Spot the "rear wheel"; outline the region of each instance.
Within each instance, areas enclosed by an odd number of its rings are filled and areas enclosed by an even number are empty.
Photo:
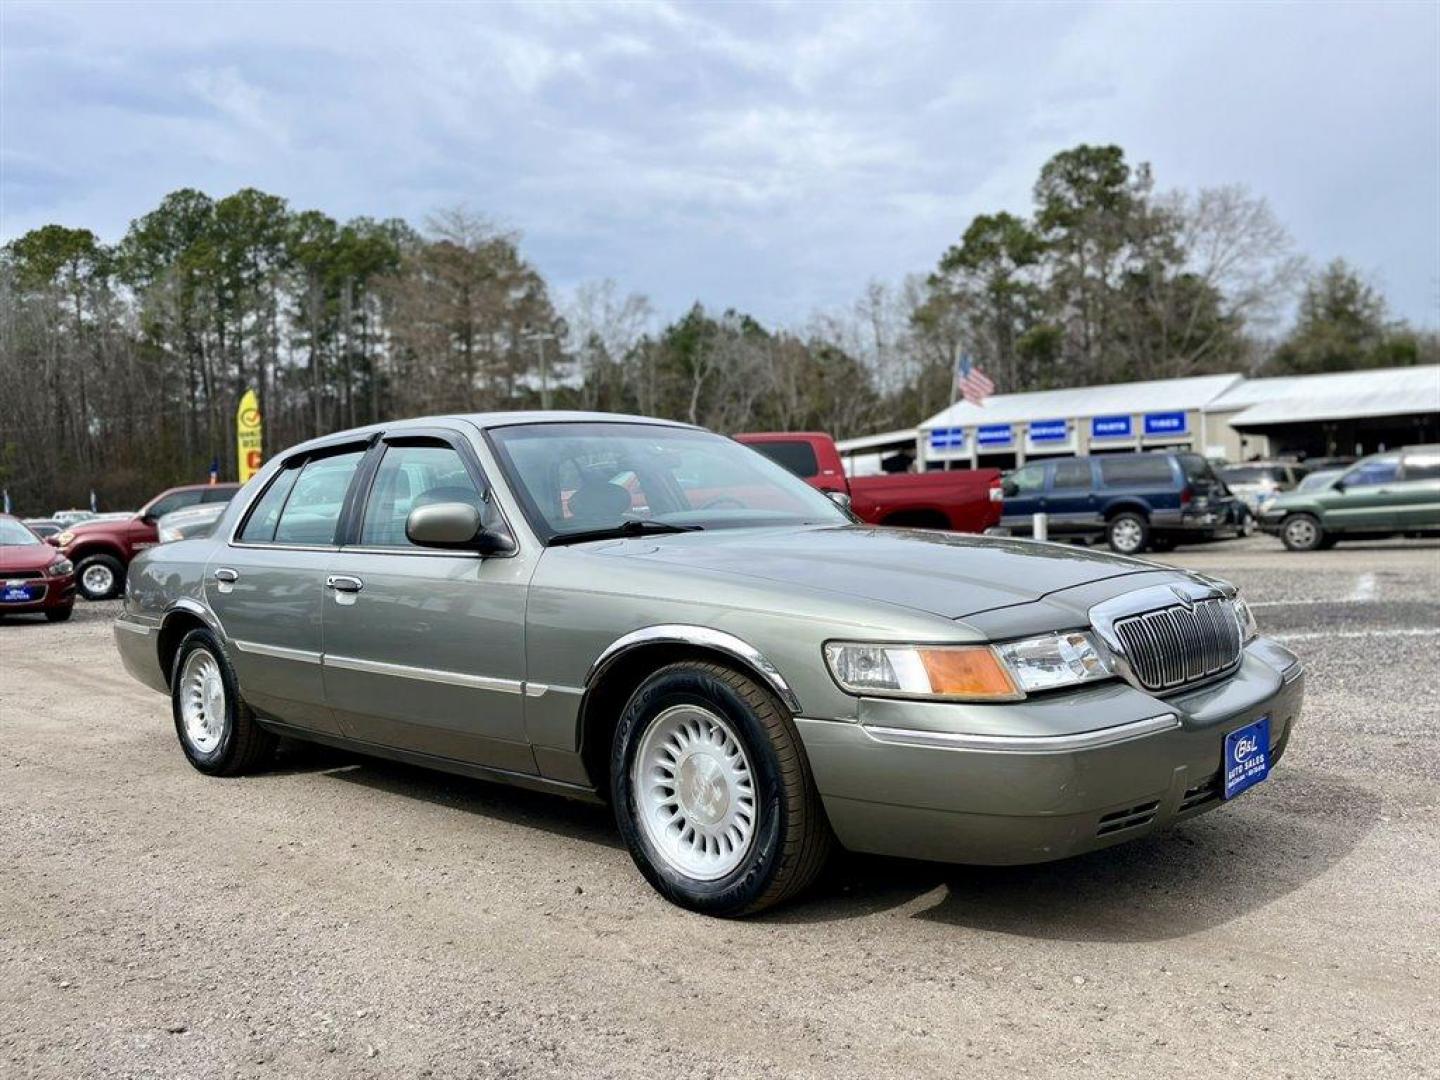
[[[611,765],[612,798],[619,828],[641,873],[664,897],[681,906],[712,915],[737,916],[762,910],[790,898],[814,881],[834,842],[794,724],[781,703],[770,692],[740,672],[718,664],[685,661],[662,668],[645,681],[630,700],[615,732]]]
[[[1334,544],[1333,539],[1327,538],[1317,518],[1310,514],[1301,513],[1292,515],[1284,521],[1281,531],[1281,538],[1286,547],[1292,551],[1314,551]]]
[[[1125,555],[1134,555],[1144,551],[1149,542],[1150,534],[1148,522],[1138,513],[1127,511],[1116,515],[1107,524],[1106,535],[1107,541],[1112,551]]]
[[[82,558],[76,567],[76,580],[78,592],[86,599],[92,601],[101,601],[115,596],[124,584],[125,570],[120,561],[111,555],[96,554]]]
[[[173,715],[177,734],[186,757],[197,770],[211,775],[234,776],[254,771],[270,758],[277,742],[276,737],[259,726],[250,710],[241,700],[233,670],[221,644],[208,629],[194,629],[183,638],[173,659],[170,679]]]

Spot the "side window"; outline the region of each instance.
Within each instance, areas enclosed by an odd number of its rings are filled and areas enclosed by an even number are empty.
[[[1169,487],[1175,483],[1169,456],[1155,454],[1108,458],[1101,458],[1100,465],[1102,481],[1107,487]]]
[[[1397,477],[1399,466],[1399,454],[1391,454],[1363,460],[1343,476],[1345,487],[1357,487],[1374,486],[1394,481]]]
[[[488,509],[481,492],[469,474],[460,455],[446,444],[389,445],[383,456],[367,501],[359,541],[364,545],[392,547],[413,547],[404,530],[409,513],[416,508],[446,502],[460,502],[472,504],[485,517]]]
[[[801,478],[810,478],[819,475],[819,465],[813,446],[808,442],[801,440],[792,441],[769,441],[750,444],[751,448]]]
[[[1052,487],[1056,490],[1064,490],[1089,489],[1092,484],[1092,470],[1090,461],[1085,459],[1069,459],[1056,462],[1054,479]]]
[[[204,489],[200,502],[205,503],[229,503],[239,489],[231,486],[212,486]]]
[[[347,489],[364,452],[358,450],[307,462],[301,469],[282,511],[273,537],[276,543],[307,545],[333,545]]]
[[[191,490],[176,492],[164,497],[153,505],[148,512],[151,517],[156,519],[174,511],[199,503],[203,494],[203,489],[191,489]]]
[[[281,511],[300,472],[300,468],[287,468],[279,474],[256,502],[239,536],[239,541],[247,543],[266,543],[273,542]]]
[[[1408,454],[1404,459],[1404,477],[1406,481],[1427,480],[1440,480],[1440,450]]]
[[[1045,466],[1041,464],[1031,464],[1020,469],[1011,475],[1010,480],[1019,495],[1040,491],[1044,486]]]

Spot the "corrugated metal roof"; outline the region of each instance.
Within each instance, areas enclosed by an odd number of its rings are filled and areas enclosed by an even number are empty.
[[[1287,423],[1440,412],[1440,366],[1426,366],[1255,380],[1241,390],[1256,391],[1248,396],[1253,403],[1227,419],[1233,427],[1255,427]],[[1210,411],[1233,408],[1233,392],[1214,402]],[[1282,386],[1266,386],[1262,384],[1286,384]]]
[[[1398,412],[1430,411],[1440,408],[1440,366],[1431,365],[1304,375],[1247,379],[1226,391],[1209,404],[1207,412],[1248,409],[1252,406],[1290,401],[1329,399],[1343,399],[1353,402],[1356,409],[1338,415],[1366,415],[1366,400],[1376,398],[1372,406],[1383,410],[1368,415],[1392,415]],[[1381,403],[1376,394],[1399,400],[1408,395],[1412,401],[1409,408],[1393,409]]]
[[[898,444],[907,443],[912,446],[916,443],[917,433],[915,427],[837,441],[836,445],[841,454],[845,454]]]
[[[981,408],[962,401],[923,422],[920,428],[956,427],[987,423],[1007,423],[1152,411],[1201,409],[1244,378],[1237,374],[1221,374],[1176,379],[1114,384],[991,396]]]

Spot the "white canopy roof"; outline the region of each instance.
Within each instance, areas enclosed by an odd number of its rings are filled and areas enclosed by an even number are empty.
[[[1224,395],[1210,406],[1210,411],[1242,409],[1228,420],[1234,427],[1252,427],[1288,423],[1400,415],[1440,411],[1440,365],[1422,366],[1252,380]]]
[[[994,423],[1010,423],[1119,414],[1201,409],[1231,387],[1244,380],[1239,374],[1221,374],[1176,379],[1103,385],[990,396],[980,408],[963,400],[923,422],[921,429],[957,427]]]

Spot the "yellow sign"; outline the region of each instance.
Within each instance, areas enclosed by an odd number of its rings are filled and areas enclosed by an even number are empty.
[[[254,389],[245,392],[238,405],[236,419],[238,480],[245,484],[262,466],[262,419]]]

